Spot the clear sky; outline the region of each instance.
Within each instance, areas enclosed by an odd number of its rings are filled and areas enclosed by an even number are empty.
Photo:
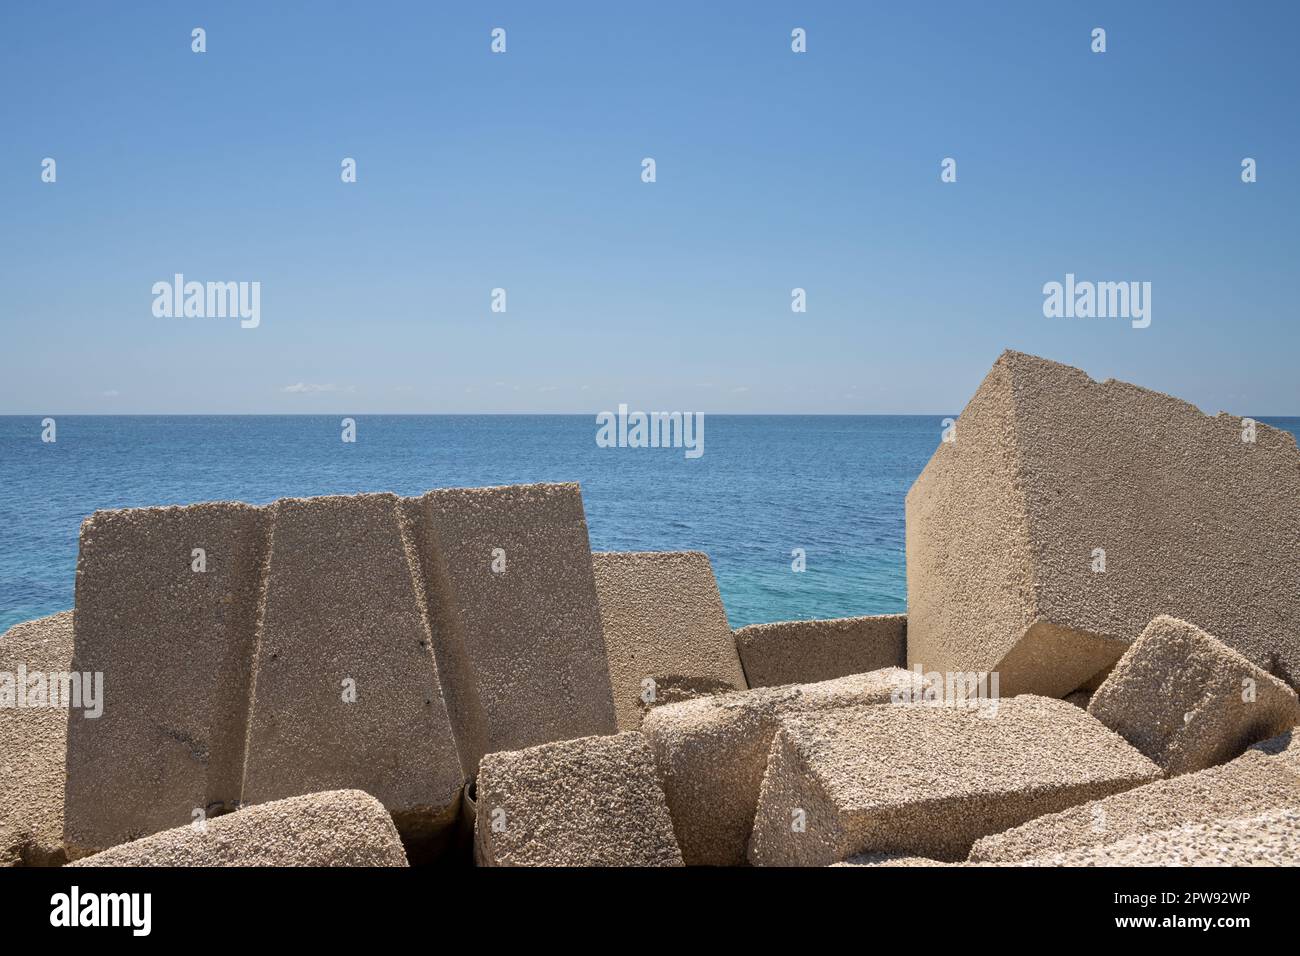
[[[1297,260],[1300,213],[1300,3],[939,3],[168,3],[0,3],[0,413],[593,412],[617,407],[714,412],[944,413],[959,410],[1001,350],[1010,346],[1179,395],[1212,412],[1299,415]],[[1070,273],[1082,280],[1151,282],[1151,323],[1043,317],[1043,285]],[[154,317],[152,286],[180,272],[189,280],[261,282],[261,323]],[[790,311],[792,288],[807,289],[807,313]],[[341,182],[342,158],[356,158],[358,182]],[[490,52],[492,28],[506,29],[506,54]],[[1257,160],[1258,182],[1241,182],[1242,158]],[[191,52],[192,28],[207,30],[207,53]],[[957,160],[957,182],[939,181],[944,157]],[[1106,28],[1106,53],[1090,51],[1093,27]],[[807,30],[807,53],[791,52],[793,28]],[[495,287],[507,289],[507,312],[489,310]],[[655,158],[657,182],[641,182],[642,158]],[[43,158],[56,159],[57,182],[41,182]]]

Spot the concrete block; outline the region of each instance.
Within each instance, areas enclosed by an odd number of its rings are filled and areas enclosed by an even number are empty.
[[[896,614],[825,620],[790,621],[746,626],[735,631],[735,639],[749,687],[765,687],[816,682],[893,667],[906,667],[906,615]]]
[[[687,865],[743,865],[772,740],[782,714],[830,710],[841,707],[889,703],[899,691],[923,690],[929,684],[918,674],[896,668],[811,684],[759,689],[687,701],[653,709],[647,714],[642,728],[654,752],[679,845]]]
[[[63,836],[65,760],[68,710],[65,699],[61,676],[70,670],[73,654],[73,614],[72,610],[15,625],[0,637],[0,866],[58,866],[66,861]]]
[[[102,716],[92,720],[75,711],[69,715],[65,833],[71,854],[80,855],[190,822],[196,809],[215,813],[238,805],[243,760],[251,652],[269,526],[267,510],[237,503],[220,502],[186,506],[96,512],[82,524],[76,583],[75,649],[72,670],[102,673],[106,697]]]
[[[242,794],[244,803],[259,803],[325,790],[358,789],[371,794],[387,807],[407,840],[433,841],[456,819],[464,778],[436,668],[422,582],[393,494],[371,494],[279,500],[275,505],[266,585],[258,633]]]
[[[359,790],[339,790],[292,797],[251,807],[207,821],[205,828],[185,825],[78,860],[73,866],[106,867],[221,867],[244,866],[294,867],[406,867],[407,861],[392,818],[379,801]]]
[[[446,698],[467,774],[472,775],[483,754],[616,731],[615,709],[583,507],[577,484],[538,484],[494,488],[438,489],[405,506],[408,519],[423,527],[416,539],[424,545],[423,563],[439,670],[455,689]]]
[[[978,707],[914,704],[857,707],[782,716],[765,772],[748,855],[756,865],[826,865],[862,852],[885,852],[962,861],[977,838],[1015,826],[1033,818],[1158,779],[1159,769],[1124,740],[1078,708],[1063,701],[1025,695]]]
[[[1089,703],[1088,712],[1119,733],[1171,776],[1209,767],[1232,759],[1252,744],[1270,737],[1300,722],[1300,706],[1295,691],[1211,635],[1184,621],[1163,615],[1154,619],[1127,651]]]
[[[1300,736],[1296,735],[1294,727],[1276,736],[1252,746],[1251,750],[1260,752],[1268,756],[1275,757],[1282,763],[1294,772],[1300,773]]]
[[[1009,830],[981,838],[971,847],[970,862],[1013,862],[1131,839],[1146,833],[1208,823],[1217,820],[1251,816],[1300,805],[1300,776],[1260,753],[1249,752],[1227,764],[1152,783],[1037,818]]]
[[[638,553],[593,553],[592,561],[619,730],[639,729],[648,700],[656,706],[698,696],[746,689],[745,677],[708,557],[700,552],[646,552]]]
[[[477,782],[476,857],[483,866],[681,866],[682,861],[652,756],[643,736],[635,731],[609,736],[594,736],[484,756]]]
[[[907,496],[908,660],[928,671],[998,671],[1004,697],[1027,692],[1062,698],[1111,666],[1154,616],[1168,613],[1198,625],[1295,687],[1300,678],[1300,539],[1300,454],[1291,434],[1259,424],[1246,442],[1241,419],[1223,413],[1214,418],[1175,398],[1117,381],[1096,382],[1077,369],[1009,350],[999,358],[957,421],[954,441],[942,442]]]

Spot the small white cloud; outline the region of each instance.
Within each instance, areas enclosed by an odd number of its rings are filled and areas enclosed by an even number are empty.
[[[336,384],[328,384],[306,383],[300,382],[293,384],[284,386],[280,390],[285,393],[298,394],[331,392],[337,392],[343,390]],[[353,390],[352,387],[347,390]]]
[[[118,390],[114,389],[110,389],[102,392],[102,396],[108,398],[112,398],[117,397],[121,394]]]
[[[548,386],[543,386],[539,388],[539,392],[553,392],[558,390],[559,386],[550,385]]]
[[[738,386],[730,390],[734,393],[743,393],[749,391],[749,386]]]

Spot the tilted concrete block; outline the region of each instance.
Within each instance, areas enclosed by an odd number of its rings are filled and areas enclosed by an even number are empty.
[[[421,528],[414,538],[421,543],[437,659],[448,692],[448,706],[467,773],[472,776],[484,753],[524,748],[535,744],[617,731],[615,711],[582,500],[577,484],[537,484],[494,488],[436,490],[405,506],[408,518]]]
[[[434,840],[456,819],[464,778],[439,682],[414,546],[399,520],[398,498],[390,493],[279,500],[275,505],[266,587],[260,616],[242,793],[244,803],[260,803],[317,791],[359,788],[386,805],[407,840]]]
[[[102,716],[91,720],[75,710],[69,715],[65,828],[70,852],[78,856],[191,822],[195,810],[216,813],[239,802],[252,645],[269,526],[267,510],[238,503],[221,502],[186,506],[96,512],[82,524],[76,583],[75,646],[72,670],[103,673],[105,699]]]
[[[609,736],[594,736],[484,756],[477,780],[476,856],[481,866],[681,866],[682,861],[652,756],[643,736],[636,731]]]
[[[969,859],[974,862],[1023,860],[1125,840],[1146,833],[1225,819],[1252,816],[1289,807],[1300,807],[1300,776],[1260,753],[1249,752],[1227,764],[1152,783],[1037,818],[1009,830],[982,838],[973,845]]]
[[[73,611],[67,611],[15,625],[0,637],[0,866],[57,866],[66,861],[63,834],[66,737],[69,710],[74,706],[91,707],[96,690],[78,677],[76,684],[62,680],[71,667],[73,652]]]
[[[923,691],[929,684],[922,676],[896,667],[812,684],[758,689],[686,701],[653,709],[647,714],[642,729],[654,751],[677,838],[687,865],[743,865],[773,738],[782,714],[828,710],[843,707],[888,703],[899,694]]]
[[[408,863],[391,816],[377,799],[359,790],[339,790],[292,797],[251,807],[206,821],[206,825],[193,825],[176,828],[87,857],[71,865],[98,867],[229,867],[234,866],[405,867]]]
[[[645,708],[698,696],[746,689],[745,678],[708,557],[700,552],[643,552],[635,553],[593,553],[592,560],[619,730],[639,729]]]
[[[1088,704],[1088,712],[1123,736],[1170,775],[1199,770],[1229,760],[1254,743],[1266,739],[1300,722],[1300,703],[1294,690],[1212,636],[1187,622],[1163,615],[1153,620],[1127,651]]]
[[[1015,826],[1035,817],[1158,779],[1160,770],[1118,735],[1070,703],[1029,695],[987,703],[981,707],[915,704],[868,706],[782,716],[768,762],[749,848],[749,861],[759,865],[826,865],[869,850],[961,861],[977,838]]]
[[[1212,418],[1176,398],[1117,381],[1096,382],[1077,369],[1009,350],[999,358],[957,421],[953,441],[943,441],[907,495],[908,659],[928,671],[999,671],[1003,696],[1030,692],[1059,697],[1083,686],[1116,660],[1153,617],[1170,613],[1212,632],[1256,664],[1296,685],[1300,676],[1300,511],[1300,453],[1291,434],[1224,414]]]
[[[906,615],[895,614],[824,620],[790,621],[746,626],[735,631],[735,639],[749,687],[765,687],[816,682],[893,667],[906,667]]]

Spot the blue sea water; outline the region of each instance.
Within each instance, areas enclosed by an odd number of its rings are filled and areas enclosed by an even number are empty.
[[[904,497],[941,439],[942,416],[705,416],[704,456],[688,461],[680,449],[598,448],[593,416],[491,416],[357,416],[357,442],[343,443],[339,416],[57,416],[57,442],[43,443],[40,416],[0,416],[0,627],[72,607],[79,523],[96,509],[220,500],[266,503],[279,497],[381,491],[415,495],[430,488],[574,480],[581,484],[593,548],[600,550],[699,549],[710,555],[732,626],[777,620],[905,611]],[[805,550],[807,571],[791,571],[793,549]],[[1260,420],[1300,433],[1300,418]]]

